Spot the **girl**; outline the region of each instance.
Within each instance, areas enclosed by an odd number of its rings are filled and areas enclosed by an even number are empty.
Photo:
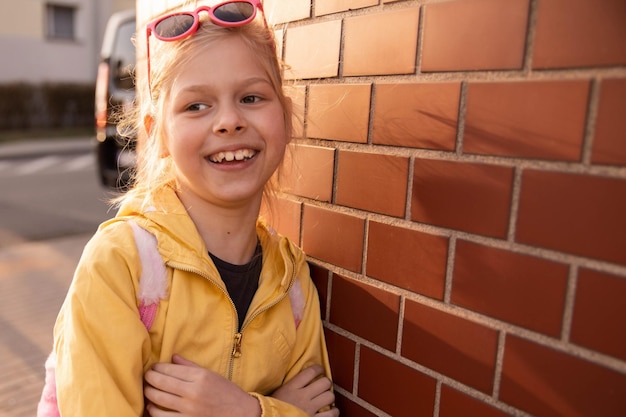
[[[337,416],[321,320],[317,292],[311,281],[304,254],[287,239],[274,233],[258,218],[263,195],[282,160],[291,134],[291,101],[284,95],[274,41],[265,19],[260,24],[255,17],[262,6],[259,0],[229,2],[163,17],[148,25],[148,74],[138,88],[144,103],[135,119],[147,138],[138,163],[134,187],[121,198],[117,217],[103,224],[86,247],[55,326],[56,376],[60,414],[72,416],[141,416],[146,411],[152,416]],[[131,222],[152,233],[167,271],[167,287],[148,332],[139,318],[136,296],[140,290],[139,278],[143,264],[134,241]],[[295,288],[298,297],[289,298]]]

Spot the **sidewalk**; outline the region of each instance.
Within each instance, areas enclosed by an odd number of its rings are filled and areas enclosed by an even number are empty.
[[[44,362],[52,347],[52,330],[57,313],[64,298],[83,247],[91,235],[80,235],[42,242],[29,242],[0,249],[0,359],[0,417],[31,417],[35,415],[44,380]]]
[[[40,139],[26,139],[8,142],[4,143],[0,143],[0,160],[5,159],[12,159],[36,157],[58,154],[68,155],[92,152],[95,146],[95,139],[92,137],[83,137],[62,138]]]

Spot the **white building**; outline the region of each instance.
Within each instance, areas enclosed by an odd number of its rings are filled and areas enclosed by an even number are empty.
[[[89,83],[95,82],[101,42],[107,20],[113,12],[135,8],[135,0],[0,0],[0,84],[19,82],[33,83],[54,82]]]

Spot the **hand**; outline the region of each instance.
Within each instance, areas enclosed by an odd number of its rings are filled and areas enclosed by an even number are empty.
[[[221,417],[226,416],[261,417],[261,409],[258,400],[244,391],[232,382],[218,374],[183,358],[178,355],[174,355],[171,363],[156,363],[145,375],[146,386],[144,388],[144,394],[149,401],[147,408],[148,413],[153,417],[166,417],[174,415],[192,417]]]
[[[322,367],[317,364],[305,369],[274,392],[272,397],[288,403],[297,407],[305,411],[310,417],[335,417],[339,416],[339,410],[332,406],[335,399],[334,394],[331,389],[332,383],[328,378],[323,375],[324,371]],[[320,412],[323,408],[331,407],[328,410]]]

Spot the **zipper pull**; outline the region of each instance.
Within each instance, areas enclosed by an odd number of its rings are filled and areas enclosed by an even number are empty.
[[[234,339],[234,344],[232,352],[232,357],[237,358],[241,357],[242,352],[241,354],[242,333],[236,333]]]

